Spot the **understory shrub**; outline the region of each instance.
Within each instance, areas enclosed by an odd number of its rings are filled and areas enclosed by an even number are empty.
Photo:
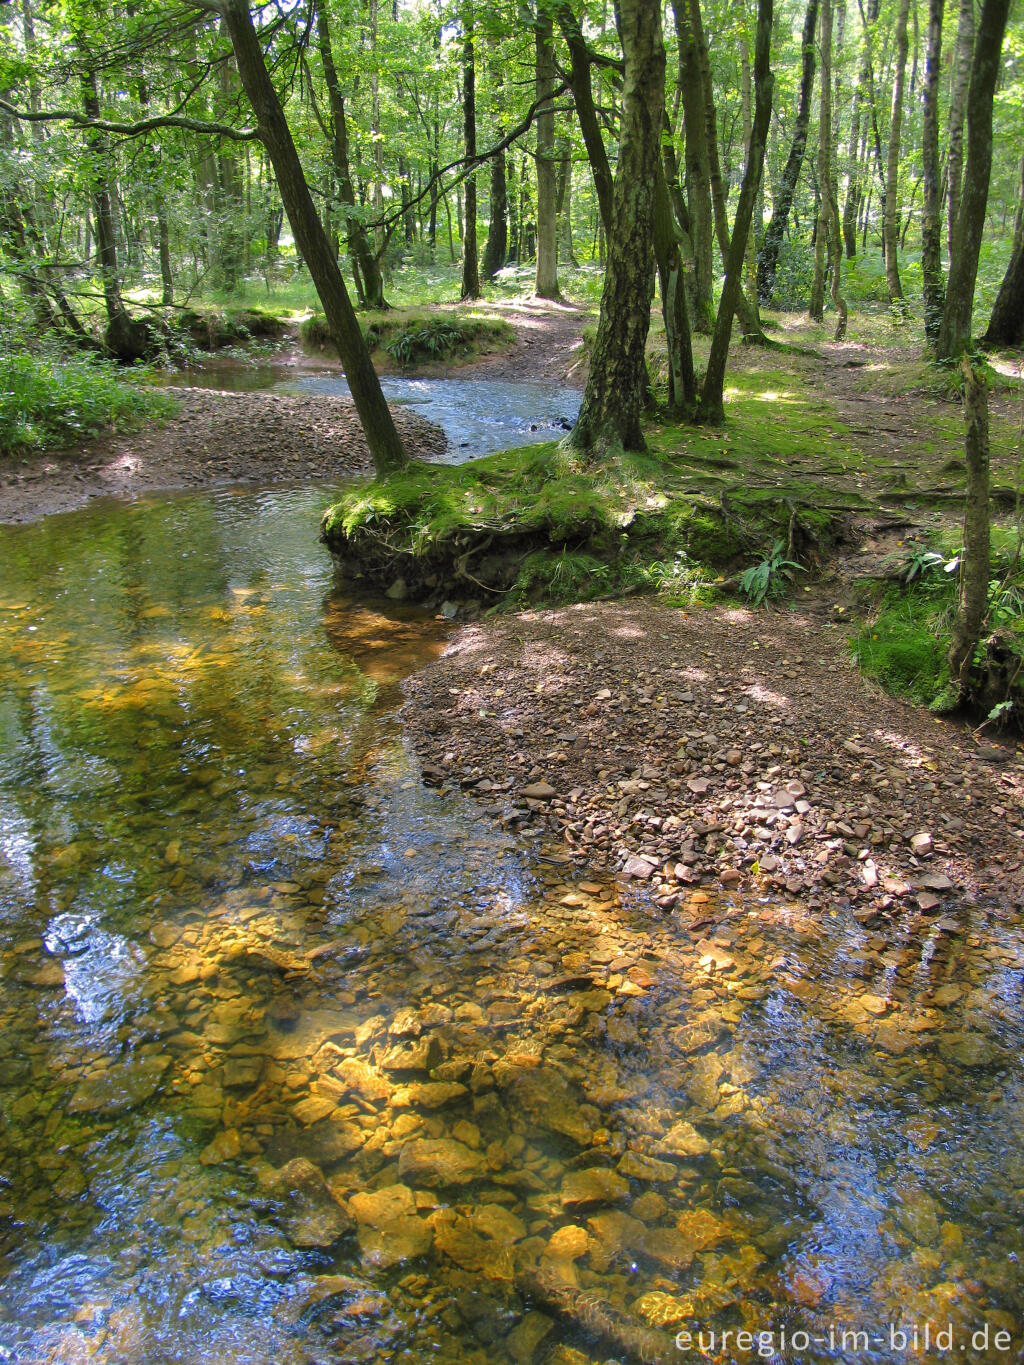
[[[111,361],[90,356],[53,357],[23,352],[0,354],[0,454],[5,457],[77,442],[97,434],[107,427],[125,428],[139,424],[149,418],[167,415],[174,407],[169,395],[145,385],[146,371],[125,371]]]

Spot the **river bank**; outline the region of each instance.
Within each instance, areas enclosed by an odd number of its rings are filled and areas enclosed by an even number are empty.
[[[962,927],[946,913],[964,899],[991,898],[1009,907],[1024,903],[1024,769],[1017,753],[884,694],[856,671],[844,632],[815,601],[769,614],[722,606],[686,612],[644,602],[583,605],[466,625],[457,632],[444,656],[408,681],[404,716],[429,782],[470,792],[505,826],[561,839],[569,857],[647,886],[661,908],[701,918],[709,889],[791,895],[820,910],[847,909],[864,924],[911,920],[954,934]]]
[[[101,437],[72,451],[51,451],[0,468],[0,522],[17,523],[79,508],[94,498],[134,499],[169,490],[192,490],[231,485],[255,487],[337,480],[372,473],[372,463],[353,403],[342,398],[253,392],[238,393],[189,388],[167,388],[179,406],[175,415],[162,425]],[[445,450],[444,432],[414,414],[397,407],[393,417],[412,456],[429,459]]]

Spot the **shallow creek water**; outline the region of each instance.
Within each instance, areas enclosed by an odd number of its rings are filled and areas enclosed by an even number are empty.
[[[514,843],[468,799],[425,790],[401,735],[398,680],[441,647],[435,623],[345,598],[312,530],[329,489],[266,494],[230,493],[92,510],[4,532],[0,600],[0,1359],[22,1362],[218,1365],[436,1361],[475,1365],[689,1359],[671,1344],[677,1330],[733,1331],[705,1351],[716,1360],[1014,1360],[1022,1344],[1023,1295],[1018,1262],[1024,1188],[1020,929],[997,910],[964,912],[958,929],[917,942],[875,939],[842,914],[814,920],[798,905],[692,897],[684,915],[665,917],[615,887],[574,875],[555,850]],[[953,1351],[902,1349],[889,1324],[933,1332],[953,1324]],[[757,1349],[736,1347],[736,1328],[776,1334]]]

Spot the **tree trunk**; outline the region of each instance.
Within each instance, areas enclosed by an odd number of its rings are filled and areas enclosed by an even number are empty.
[[[842,218],[842,231],[847,259],[852,260],[857,256],[857,224],[861,193],[859,185],[860,168],[861,118],[861,92],[859,83],[853,94],[850,140],[847,149],[847,189]]]
[[[383,277],[363,223],[357,212],[358,208],[349,159],[349,142],[346,109],[334,58],[331,34],[325,5],[321,4],[317,9],[318,42],[331,115],[331,156],[338,187],[338,197],[344,206],[346,238],[356,280],[361,284],[360,296],[368,307],[382,309],[387,307],[383,287]]]
[[[702,423],[719,425],[724,422],[724,379],[734,315],[741,288],[743,263],[757,186],[763,171],[767,139],[771,121],[773,89],[773,78],[770,67],[770,54],[773,7],[772,0],[758,0],[754,69],[754,119],[736,211],[721,298],[696,420]]]
[[[746,292],[758,330],[762,330],[758,308],[757,279],[757,257],[763,240],[764,222],[763,174],[757,188],[751,229],[748,236],[745,264]],[[740,35],[741,51],[741,88],[743,131],[744,144],[749,147],[752,133],[752,84],[747,36],[744,32]]]
[[[1010,261],[996,300],[986,333],[981,342],[988,347],[1024,347],[1024,157],[1021,166],[1021,196],[1018,206],[1013,248]]]
[[[537,114],[536,174],[537,182],[537,208],[536,223],[537,243],[535,293],[538,297],[556,299],[560,297],[557,270],[556,170],[555,159],[555,117],[552,97],[555,85],[555,73],[552,18],[543,0],[538,0],[535,35],[536,69],[536,99],[547,102]]]
[[[707,120],[703,81],[691,19],[690,0],[673,0],[673,12],[678,44],[678,84],[683,110],[687,204],[693,254],[692,278],[687,281],[691,290],[694,331],[709,334],[713,329],[714,311],[713,288],[713,251],[714,227],[710,164],[707,140]]]
[[[409,460],[386,403],[364,339],[344,285],[339,266],[314,205],[303,169],[279,98],[272,83],[246,0],[223,0],[222,12],[231,41],[242,84],[254,112],[261,139],[266,146],[292,230],[321,302],[333,338],[337,346],[376,471],[381,475],[405,466]]]
[[[721,169],[718,147],[717,121],[710,61],[700,9],[700,0],[688,0],[697,65],[700,76],[705,124],[705,140],[715,231],[724,267],[729,251],[730,234],[726,194]],[[756,311],[745,298],[741,287],[737,300],[737,312],[746,338],[763,342],[765,338]]]
[[[491,158],[489,172],[489,226],[483,254],[482,271],[485,280],[492,282],[508,260],[508,195],[505,153],[504,150]],[[492,99],[499,141],[505,134],[503,99],[503,76],[497,60],[493,55],[488,67],[491,77]]]
[[[771,302],[778,259],[805,154],[815,70],[815,31],[820,0],[808,0],[802,35],[802,69],[797,111],[792,142],[777,194],[773,197],[773,212],[767,228],[758,266],[758,294],[760,303],[765,306]]]
[[[572,169],[571,147],[568,139],[563,139],[561,145],[558,170],[556,208],[558,225],[558,240],[562,262],[574,268],[578,265],[574,251],[572,225]]]
[[[840,340],[845,336],[847,323],[847,308],[841,292],[841,275],[843,250],[839,216],[832,123],[832,47],[833,23],[832,0],[821,0],[821,28],[820,39],[821,55],[819,123],[818,176],[820,198],[815,241],[814,272],[810,309],[811,317],[819,321],[823,320],[826,273],[831,272],[830,296],[837,315],[835,339]]]
[[[964,394],[966,481],[964,520],[964,538],[959,609],[954,627],[949,659],[950,674],[962,697],[967,693],[970,667],[985,622],[991,565],[989,425],[988,420],[988,391],[985,379],[975,371],[968,356],[964,355],[961,362],[965,385]]]
[[[668,401],[670,409],[678,413],[691,410],[696,400],[696,387],[680,240],[677,234],[663,165],[658,165],[654,216],[654,240],[665,329],[668,366]]]
[[[963,187],[954,236],[954,248],[947,287],[945,306],[936,346],[936,357],[943,360],[957,359],[969,343],[978,263],[984,227],[991,168],[993,99],[999,72],[1002,47],[1010,0],[984,0],[977,31],[967,105],[967,155]]]
[[[818,154],[817,160],[818,206],[815,229],[813,258],[814,262],[812,284],[808,312],[812,320],[822,322],[824,313],[825,284],[829,255],[829,236],[831,213],[828,190],[831,177],[831,114],[832,110],[831,67],[832,15],[831,0],[820,0],[820,48]]]
[[[947,163],[947,247],[950,261],[953,255],[955,225],[959,210],[962,185],[964,124],[973,57],[975,36],[975,0],[960,0],[953,64],[953,75],[947,123],[948,152]]]
[[[463,262],[461,296],[462,300],[475,300],[481,297],[477,242],[477,203],[475,174],[470,172],[465,181],[465,222],[463,234]],[[466,8],[464,20],[465,30],[463,53],[463,103],[465,155],[470,164],[476,156],[476,104],[475,57],[473,27],[473,9],[470,3]]]
[[[885,210],[883,220],[883,234],[887,290],[891,307],[904,313],[905,307],[898,266],[899,220],[899,178],[904,88],[908,48],[908,34],[909,0],[900,0],[895,34],[896,58],[893,83],[886,177]]]
[[[941,253],[941,224],[942,218],[939,149],[939,112],[938,108],[944,0],[929,0],[928,38],[923,103],[922,155],[923,175],[922,256],[924,323],[926,339],[932,345],[938,336],[944,304],[944,286]]]
[[[588,381],[579,418],[565,444],[590,454],[591,463],[620,449],[642,450],[645,446],[639,419],[645,402],[645,346],[650,323],[650,283],[653,266],[653,235],[655,196],[664,101],[665,52],[662,40],[660,6],[645,0],[620,0],[621,34],[625,59],[619,149],[606,273],[597,332]]]
[[[557,11],[560,26],[570,53],[570,79],[578,121],[591,168],[602,226],[607,230],[611,220],[613,191],[613,179],[593,98],[590,55],[578,22],[569,4],[561,4]]]

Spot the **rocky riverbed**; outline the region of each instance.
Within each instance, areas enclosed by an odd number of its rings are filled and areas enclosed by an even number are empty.
[[[814,909],[845,907],[862,923],[910,916],[958,933],[945,913],[965,898],[988,897],[1010,907],[1024,900],[1024,769],[1014,747],[1003,747],[884,695],[858,675],[843,632],[812,607],[768,613],[721,607],[687,613],[645,602],[530,613],[461,628],[443,658],[407,683],[406,715],[429,781],[471,792],[504,826],[559,837],[572,857],[643,884],[666,912],[687,905],[700,887],[801,896]]]
[[[590,704],[604,769],[644,746],[653,769],[658,753],[676,753],[675,707],[706,737],[714,708],[714,650],[730,646],[747,687],[754,622],[698,620],[688,636],[648,605],[501,622],[462,636],[462,653],[427,672],[435,724],[493,726],[505,705],[530,722],[556,699],[524,761],[504,746],[518,836],[483,812],[460,783],[427,789],[397,717],[398,678],[437,651],[438,622],[345,599],[310,531],[318,493],[291,490],[116,504],[7,531],[0,565],[0,1352],[17,1362],[123,1361],[123,1365],[596,1365],[686,1359],[671,1335],[680,1330],[805,1330],[823,1338],[804,1360],[831,1365],[848,1358],[827,1344],[829,1323],[948,1322],[1015,1332],[1024,1314],[1017,1257],[1023,1188],[1021,918],[1008,903],[864,926],[823,881],[793,896],[742,865],[743,883],[725,888],[697,844],[700,885],[681,883],[672,915],[650,901],[672,893],[661,862],[646,879],[577,869],[561,820],[569,727]],[[778,747],[760,781],[802,783],[813,808],[826,791],[777,738],[734,715],[727,738]],[[774,707],[829,655],[769,654]],[[858,744],[879,743],[857,696],[833,679]],[[638,790],[646,804],[681,799],[691,769]],[[706,760],[708,780],[737,795],[744,765]],[[937,781],[925,734],[898,732]],[[805,818],[808,847],[833,851],[830,834]],[[551,781],[557,795],[521,796],[522,785]]]

